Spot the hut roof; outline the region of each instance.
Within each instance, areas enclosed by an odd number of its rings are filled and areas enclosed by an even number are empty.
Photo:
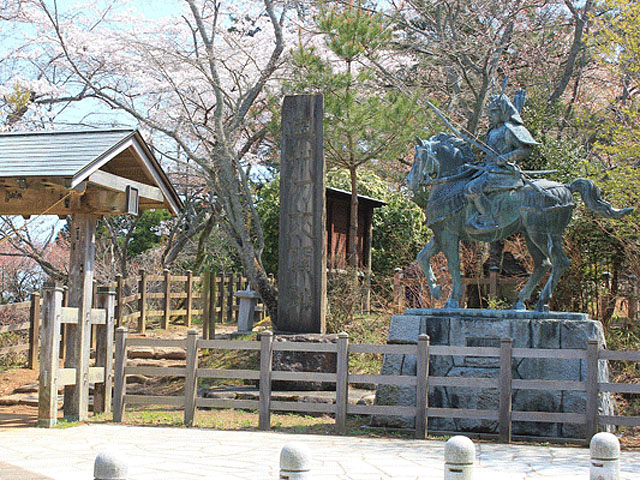
[[[10,188],[12,180],[21,179],[22,184],[28,183],[37,187],[63,186],[67,189],[77,189],[84,184],[111,191],[122,191],[126,185],[131,185],[140,191],[140,208],[167,208],[175,215],[182,207],[182,202],[151,150],[137,130],[125,129],[37,132],[13,132],[0,134],[0,180],[6,188]]]

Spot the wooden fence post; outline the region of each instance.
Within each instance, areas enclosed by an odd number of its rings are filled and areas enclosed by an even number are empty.
[[[138,293],[139,297],[138,302],[138,310],[140,314],[138,321],[138,333],[145,333],[146,329],[146,273],[144,269],[140,269],[139,272],[140,277],[139,280]]]
[[[164,269],[164,307],[164,311],[162,324],[162,328],[166,330],[169,328],[170,319],[171,311],[171,274],[169,269]]]
[[[104,309],[106,314],[106,320],[104,325],[96,325],[96,358],[95,367],[104,367],[104,373],[103,382],[94,384],[94,413],[107,413],[111,411],[113,378],[113,359],[115,299],[116,295],[115,289],[108,287],[98,287],[97,296],[97,308]]]
[[[190,269],[187,272],[186,291],[187,295],[186,302],[186,312],[187,310],[185,322],[186,327],[191,327],[193,311],[193,273]]]
[[[123,311],[124,307],[123,303],[124,293],[124,287],[122,275],[118,274],[116,277],[116,308],[115,313],[116,327],[121,326],[122,320],[124,314]]]
[[[259,393],[259,430],[270,430],[270,408],[271,386],[272,357],[273,335],[272,331],[264,331],[259,333],[261,345],[260,354],[260,370]]]
[[[217,314],[218,319],[218,323],[223,324],[224,312],[224,273],[221,274],[219,280],[217,274],[213,273],[212,281],[216,286],[216,292],[214,304],[215,306],[217,303],[217,307],[213,309]]]
[[[510,443],[511,439],[512,421],[511,423],[512,411],[512,354],[513,340],[510,338],[502,338],[500,345],[500,366],[499,389],[499,441],[502,443]]]
[[[336,433],[341,434],[346,434],[346,420],[348,400],[348,353],[349,337],[347,333],[342,332],[337,335],[336,356],[336,404],[335,418],[336,426]]]
[[[395,271],[393,279],[393,306],[399,311],[403,309],[404,303],[404,290],[401,281],[403,276],[402,274],[402,270],[398,268]]]
[[[234,293],[233,289],[235,281],[235,273],[230,273],[228,278],[227,287],[227,308],[226,323],[233,323],[233,317]]]
[[[216,308],[217,290],[218,292],[217,283],[217,277],[215,273],[211,271],[210,275],[209,292],[209,308],[210,314],[207,320],[209,321],[208,330],[208,335],[207,340],[215,339]]]
[[[30,314],[29,339],[28,364],[28,368],[34,370],[38,357],[38,352],[40,341],[40,305],[41,297],[38,292],[31,293]]]
[[[234,298],[234,304],[235,306],[233,310],[234,315],[233,315],[235,324],[239,321],[239,302],[240,304],[239,298],[235,296],[235,292],[238,291],[243,290],[242,283],[243,285],[243,278],[242,274],[237,274],[232,294]]]
[[[186,364],[185,389],[184,424],[188,427],[192,427],[194,421],[196,406],[197,384],[198,351],[197,347],[198,333],[198,329],[190,329],[187,334],[186,347]]]
[[[416,354],[417,363],[416,368],[416,409],[415,422],[416,426],[415,437],[418,439],[425,439],[427,434],[427,429],[428,417],[427,413],[428,403],[428,387],[429,365],[429,336],[425,334],[420,334],[418,338]]]
[[[638,308],[638,286],[637,277],[633,274],[629,274],[629,281],[631,284],[631,290],[630,295],[628,299],[628,319],[631,324],[635,323],[635,318],[637,314]]]
[[[587,347],[586,372],[586,426],[585,439],[588,444],[593,435],[597,434],[598,426],[598,402],[599,396],[598,373],[598,367],[599,347],[597,339],[589,339]]]
[[[126,384],[125,369],[127,361],[126,346],[127,335],[128,331],[126,327],[121,326],[116,329],[115,336],[115,354],[114,377],[113,419],[114,422],[121,423],[125,407],[124,399],[126,392]]]
[[[500,268],[494,265],[490,267],[489,272],[489,298],[494,301],[497,299],[498,287],[498,275]]]
[[[202,280],[201,283],[201,290],[202,312],[202,324],[203,332],[202,336],[205,340],[209,338],[208,334],[209,324],[210,326],[209,317],[214,314],[211,311],[211,307],[212,303],[210,297],[211,292],[210,285],[211,280],[212,282],[211,272],[204,271],[201,275]]]
[[[62,306],[62,288],[55,284],[50,284],[43,287],[44,299],[43,305],[42,344],[40,355],[39,387],[38,402],[38,426],[51,427],[57,423],[58,403],[58,370],[60,339],[61,312]]]

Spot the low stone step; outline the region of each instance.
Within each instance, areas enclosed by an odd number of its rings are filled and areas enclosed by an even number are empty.
[[[309,403],[326,403],[330,404],[335,403],[335,392],[325,391],[312,392],[306,391],[271,391],[271,399],[277,401],[289,401],[293,402],[297,401]],[[259,390],[245,387],[214,387],[208,390],[200,391],[199,394],[207,398],[230,400],[259,400]],[[375,395],[373,391],[369,391],[349,389],[349,404],[361,404],[372,405],[375,399]]]
[[[183,348],[163,347],[133,347],[128,350],[128,359],[147,359],[170,360],[186,360],[186,352]]]
[[[185,367],[185,363],[183,361],[175,360],[164,360],[149,358],[135,358],[127,361],[127,366],[132,367],[144,366],[157,367]]]
[[[7,396],[0,397],[0,406],[6,406],[25,405],[34,407],[38,407],[38,396],[31,393],[20,393],[16,394],[12,394]],[[63,396],[58,394],[58,408],[62,408],[63,402]]]

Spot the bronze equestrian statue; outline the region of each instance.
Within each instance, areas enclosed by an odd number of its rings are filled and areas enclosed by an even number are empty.
[[[426,276],[432,297],[439,299],[441,292],[430,264],[430,258],[441,250],[447,259],[452,285],[451,293],[444,309],[458,309],[461,293],[459,242],[465,240],[493,242],[519,232],[524,236],[535,267],[513,306],[517,310],[525,310],[525,304],[535,287],[550,268],[551,274],[542,291],[536,306],[536,311],[547,311],[553,288],[571,263],[562,250],[562,235],[570,220],[575,206],[572,193],[579,192],[587,208],[607,218],[619,218],[631,212],[632,208],[616,209],[601,198],[599,190],[590,180],[576,179],[569,185],[543,179],[532,180],[517,166],[517,162],[527,157],[536,142],[526,128],[514,103],[522,107],[524,95],[519,91],[513,104],[505,94],[493,96],[488,108],[491,124],[485,145],[480,145],[459,132],[441,117],[459,135],[440,133],[426,141],[418,139],[413,166],[408,177],[408,184],[418,200],[427,194],[425,188],[430,187],[426,201],[427,222],[434,234],[430,242],[418,255],[417,259]],[[469,142],[485,151],[484,159],[477,164]]]

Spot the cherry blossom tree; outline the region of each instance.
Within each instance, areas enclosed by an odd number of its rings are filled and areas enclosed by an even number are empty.
[[[261,261],[264,237],[254,203],[251,181],[247,174],[248,165],[259,161],[262,153],[256,146],[268,117],[264,97],[274,74],[282,63],[287,2],[269,0],[240,2],[205,0],[184,0],[178,17],[150,21],[135,15],[135,10],[122,7],[122,2],[97,2],[70,10],[60,10],[55,1],[34,0],[20,3],[19,19],[30,25],[32,39],[39,48],[48,52],[52,67],[67,83],[56,84],[55,98],[95,98],[108,107],[125,113],[152,136],[155,149],[170,151],[177,145],[192,165],[196,165],[205,184],[212,193],[209,211],[222,226],[238,253],[252,286],[260,293],[276,326],[277,290],[269,283]],[[23,55],[36,55],[36,47],[22,49]],[[35,98],[39,98],[40,89],[32,88]],[[28,108],[36,108],[33,103],[25,102]]]

